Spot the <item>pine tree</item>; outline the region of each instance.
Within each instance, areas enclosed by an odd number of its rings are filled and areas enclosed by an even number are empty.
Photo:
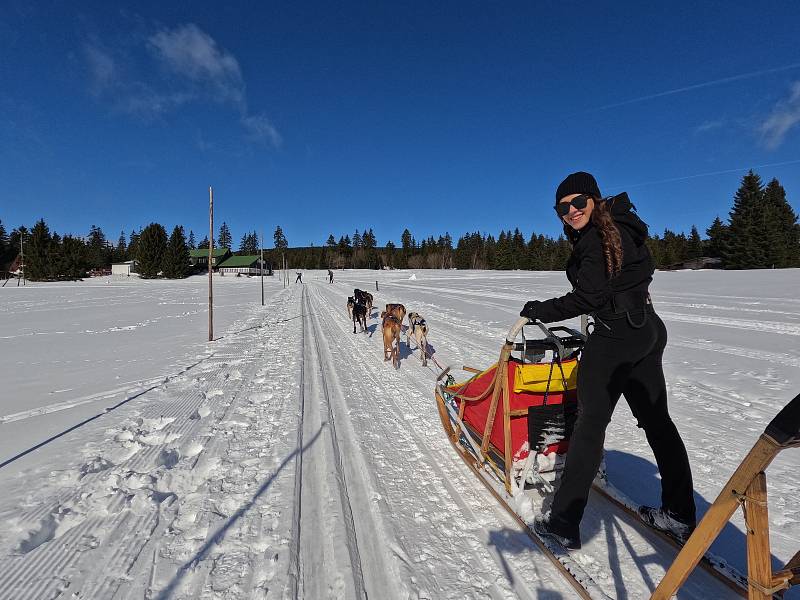
[[[209,247],[209,242],[208,237],[204,237],[202,241],[198,244],[197,249],[208,249]]]
[[[88,251],[91,268],[102,268],[110,265],[113,257],[106,238],[101,228],[97,227],[96,225],[92,225],[88,237]]]
[[[362,238],[360,234],[358,229],[357,228],[352,239],[352,246],[354,249],[358,249],[362,247]]]
[[[690,260],[697,259],[703,256],[703,242],[696,227],[693,224],[687,246],[686,258]]]
[[[190,262],[189,250],[186,243],[183,226],[175,226],[168,242],[164,256],[163,263],[163,272],[165,277],[173,279],[184,278],[188,275]]]
[[[763,200],[764,231],[764,252],[766,260],[764,266],[780,268],[800,266],[800,227],[797,216],[787,200],[785,191],[777,179],[772,179],[765,188]]]
[[[142,278],[153,278],[157,277],[162,268],[167,245],[167,237],[166,232],[163,226],[157,223],[151,223],[141,231],[138,241],[137,254],[138,270]]]
[[[140,232],[137,233],[135,229],[133,229],[129,237],[128,249],[127,250],[129,259],[136,259],[137,255]]]
[[[244,235],[241,240],[239,250],[239,255],[257,255],[259,250],[258,243],[258,236],[256,231]]]
[[[706,248],[706,252],[709,257],[722,258],[725,253],[725,249],[728,242],[728,227],[721,220],[718,215],[706,231],[708,238],[708,243]]]
[[[326,247],[332,249],[336,247],[337,243],[333,235],[334,234],[330,234],[326,242]]]
[[[216,247],[223,248],[232,249],[232,236],[229,228],[224,220],[220,227]]]
[[[11,253],[10,241],[6,231],[0,219],[0,270],[3,270],[11,259],[9,256]]]
[[[71,236],[65,235],[61,242],[60,263],[58,269],[60,277],[64,279],[77,280],[86,276],[88,259],[87,254],[87,248],[83,241]]]
[[[195,236],[192,230],[190,230],[190,234],[189,235],[187,244],[190,250],[191,249],[196,249],[197,247]]]
[[[25,244],[25,274],[28,280],[47,280],[52,278],[53,272],[53,265],[51,261],[51,252],[52,238],[48,227],[43,219],[39,219],[34,226]]]
[[[751,171],[743,177],[741,185],[734,197],[734,204],[730,214],[730,221],[728,231],[728,242],[725,247],[723,256],[725,268],[730,269],[747,269],[764,267],[766,258],[763,253],[763,246],[760,239],[764,232],[764,225],[760,212],[763,202],[763,187],[760,177]]]
[[[288,242],[280,226],[277,226],[273,236],[275,249],[280,250],[284,250],[288,248]]]
[[[123,262],[127,260],[127,246],[126,237],[123,230],[120,234],[116,246],[113,248],[112,253],[113,262]]]

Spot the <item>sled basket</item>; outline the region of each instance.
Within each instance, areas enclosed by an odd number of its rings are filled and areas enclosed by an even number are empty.
[[[544,337],[516,342],[516,338],[529,321],[522,318],[509,333],[497,363],[482,371],[464,367],[475,375],[465,381],[455,383],[450,376],[448,383],[439,383],[436,394],[441,418],[446,431],[455,445],[495,472],[510,493],[513,467],[514,463],[525,460],[531,452],[545,457],[552,454],[565,455],[577,413],[577,377],[580,351],[586,338],[578,332],[564,327],[549,328],[537,323]]]

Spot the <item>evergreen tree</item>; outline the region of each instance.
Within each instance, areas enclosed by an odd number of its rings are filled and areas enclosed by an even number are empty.
[[[724,266],[728,269],[748,269],[764,267],[766,259],[760,237],[764,232],[762,216],[760,212],[763,202],[763,187],[760,177],[751,171],[743,177],[741,185],[734,197],[734,204],[730,214],[730,221],[728,231],[728,242],[723,251]]]
[[[764,232],[763,236],[764,242],[765,266],[779,268],[800,266],[800,227],[797,216],[788,202],[785,191],[776,178],[769,182],[764,191],[763,204]]]
[[[277,226],[273,236],[275,249],[280,250],[284,250],[288,248],[288,242],[280,226]]]
[[[255,255],[259,253],[258,236],[256,231],[244,235],[241,240],[239,250],[239,255]]]
[[[703,256],[703,242],[696,227],[693,224],[688,242],[686,256],[688,260],[697,259]]]
[[[92,225],[88,237],[88,250],[90,267],[99,269],[109,266],[113,258],[112,251],[109,247],[106,237],[101,229],[95,225]]]
[[[10,240],[4,227],[0,219],[0,270],[4,270],[7,264],[11,259],[9,256],[11,252]]]
[[[208,249],[209,247],[209,242],[208,237],[204,237],[202,241],[198,244],[197,249]]]
[[[358,229],[357,228],[352,239],[352,246],[354,249],[358,249],[362,247],[362,238],[360,234]]]
[[[188,275],[190,264],[189,250],[185,238],[183,226],[175,226],[168,242],[164,256],[163,263],[163,273],[165,277],[173,279],[184,278]]]
[[[43,219],[39,219],[34,226],[29,237],[25,240],[25,274],[27,279],[35,281],[51,279],[53,274],[53,265],[51,261],[51,252],[52,238],[48,227]]]
[[[131,233],[129,238],[128,249],[127,249],[129,260],[137,258],[138,245],[139,241],[140,233],[133,229]]]
[[[61,251],[59,254],[59,260],[58,271],[60,278],[72,280],[80,279],[86,276],[88,259],[86,245],[81,240],[71,236],[65,235],[61,242]]]
[[[195,236],[192,230],[190,230],[190,234],[189,235],[187,244],[190,250],[192,249],[196,249],[197,247]]]
[[[708,243],[706,249],[707,256],[718,258],[723,258],[728,240],[728,228],[721,220],[718,215],[710,226],[706,231],[708,238]]]
[[[167,237],[166,232],[163,226],[157,223],[151,223],[141,231],[138,241],[137,252],[138,270],[142,278],[156,278],[162,269],[162,267],[167,246]]]
[[[224,220],[220,227],[216,247],[221,248],[225,248],[232,249],[232,236],[229,228]]]
[[[337,243],[333,235],[334,234],[330,234],[326,242],[326,247],[332,249],[336,247]]]

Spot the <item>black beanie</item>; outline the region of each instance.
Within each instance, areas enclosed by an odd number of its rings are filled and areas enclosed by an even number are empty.
[[[575,172],[566,177],[559,185],[556,192],[556,203],[566,196],[573,194],[588,194],[597,199],[602,197],[597,183],[594,177],[590,174],[586,172]]]

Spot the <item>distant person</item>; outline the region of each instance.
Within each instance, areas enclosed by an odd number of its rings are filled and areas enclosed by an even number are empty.
[[[579,171],[568,176],[557,188],[555,209],[573,246],[565,273],[575,289],[562,297],[526,303],[519,315],[547,323],[592,314],[595,325],[584,347],[577,380],[578,415],[572,435],[561,482],[555,493],[549,513],[535,518],[534,529],[541,535],[552,537],[568,548],[581,548],[579,529],[591,486],[601,461],[606,430],[620,395],[624,395],[655,456],[662,482],[661,508],[641,507],[639,513],[644,522],[685,540],[695,528],[696,518],[691,470],[683,441],[669,414],[662,358],[667,340],[666,327],[654,310],[648,291],[655,265],[645,243],[648,234],[646,224],[637,216],[626,192],[603,200],[595,177]]]
[[[296,272],[296,278],[295,283],[299,283],[298,282],[302,284],[302,272]]]
[[[329,283],[333,283],[334,275],[332,270],[328,268]]]

